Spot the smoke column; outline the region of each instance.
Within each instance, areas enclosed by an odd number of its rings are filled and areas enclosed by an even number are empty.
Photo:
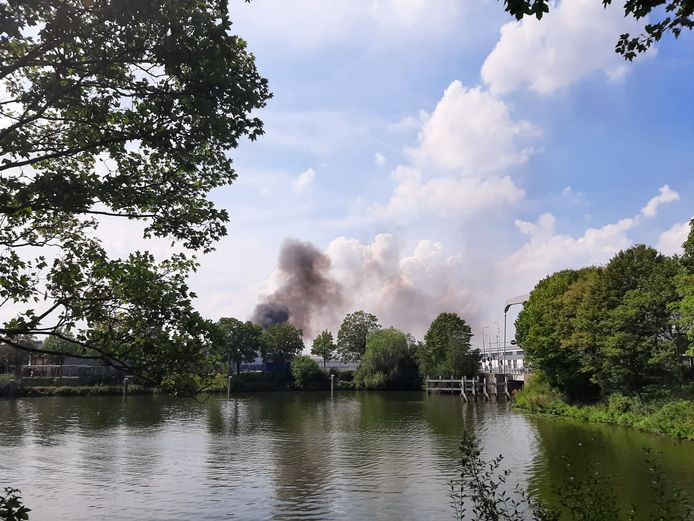
[[[330,258],[311,244],[297,240],[286,240],[281,249],[277,269],[280,285],[278,289],[256,306],[251,319],[264,327],[277,323],[288,321],[310,336],[314,334],[313,327],[314,317],[318,314],[324,319],[333,315],[336,309],[342,305],[343,297],[342,287],[330,276]]]

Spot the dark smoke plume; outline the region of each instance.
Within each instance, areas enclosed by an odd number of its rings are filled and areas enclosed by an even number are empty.
[[[278,267],[281,285],[273,294],[266,297],[263,302],[257,305],[251,319],[264,327],[287,320],[310,336],[314,333],[312,326],[312,321],[315,314],[320,313],[322,319],[333,314],[333,310],[340,306],[343,300],[341,287],[329,274],[330,258],[310,243],[295,240],[285,240],[280,253]]]
[[[264,328],[274,324],[286,322],[289,318],[289,311],[288,307],[282,304],[270,303],[257,304],[253,314],[252,320]]]

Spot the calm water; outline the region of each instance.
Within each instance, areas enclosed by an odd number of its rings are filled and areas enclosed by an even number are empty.
[[[454,476],[461,430],[471,427],[482,439],[486,455],[504,454],[504,463],[513,470],[513,478],[545,494],[565,475],[565,456],[578,464],[597,463],[623,502],[649,502],[644,446],[659,452],[659,460],[671,478],[694,502],[694,445],[611,427],[529,418],[501,404],[465,404],[456,396],[429,396],[422,393],[338,393],[334,398],[322,393],[268,393],[199,402],[159,397],[38,398],[0,401],[0,485],[19,487],[26,502],[33,510],[31,520],[201,520],[224,519],[448,520],[453,518],[448,502],[449,480]]]

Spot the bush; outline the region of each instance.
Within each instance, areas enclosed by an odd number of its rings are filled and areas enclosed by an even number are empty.
[[[569,417],[584,421],[613,424],[646,432],[670,436],[681,439],[694,440],[694,401],[669,397],[644,402],[638,398],[625,396],[621,394],[614,394],[609,397],[606,403],[587,406],[568,405],[562,399],[561,395],[540,378],[534,377],[526,383],[523,390],[515,395],[515,406],[536,413]],[[667,396],[660,392],[657,396]]]
[[[525,383],[523,389],[515,394],[515,404],[519,407],[526,409],[533,412],[542,412],[546,413],[560,408],[564,405],[561,394],[550,386],[541,376],[536,375],[529,378]]]
[[[256,392],[279,391],[287,390],[289,383],[289,375],[285,373],[265,372],[247,372],[232,376],[231,389],[232,392]]]
[[[329,381],[326,373],[322,371],[316,362],[310,356],[298,356],[292,361],[291,368],[291,372],[294,384],[297,389],[308,390],[325,389]]]

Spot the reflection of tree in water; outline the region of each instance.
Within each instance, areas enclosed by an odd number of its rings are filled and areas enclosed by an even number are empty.
[[[637,505],[640,518],[648,511],[655,500],[651,482],[648,459],[644,449],[649,449],[652,457],[662,466],[668,481],[675,488],[682,489],[690,503],[694,503],[694,452],[690,444],[640,433],[632,430],[603,425],[588,424],[544,418],[530,418],[539,436],[539,454],[532,470],[531,486],[540,493],[542,497],[550,501],[554,499],[553,488],[569,479],[572,473],[580,479],[588,472],[599,472],[606,488],[614,493],[620,506],[628,510],[632,504]],[[571,468],[567,469],[567,463],[571,464]]]
[[[2,418],[2,428],[0,428],[0,447],[20,446],[24,441],[24,437],[26,434],[26,423],[23,421],[22,404],[21,400],[10,400],[0,399],[0,418]]]
[[[330,512],[331,486],[331,476],[336,469],[332,469],[333,430],[330,426],[334,412],[333,403],[324,393],[291,393],[275,399],[262,401],[262,417],[276,437],[270,448],[276,468],[273,477],[275,493],[275,519],[304,519],[309,515],[327,516]]]

